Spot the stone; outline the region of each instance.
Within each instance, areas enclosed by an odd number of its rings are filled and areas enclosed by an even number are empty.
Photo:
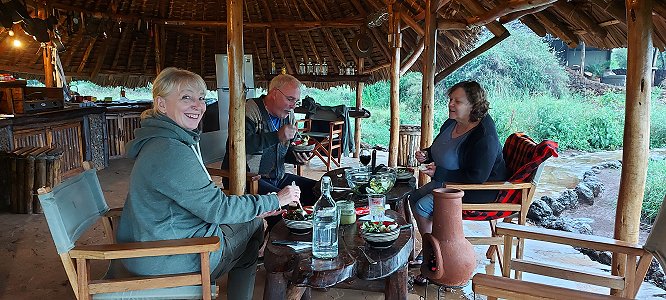
[[[571,232],[576,233],[590,235],[594,233],[589,223],[589,219],[583,218],[578,218],[574,219],[565,217],[562,217],[550,223],[545,225],[544,227],[551,229]]]
[[[574,190],[570,189],[565,189],[556,200],[558,202],[563,204],[566,208],[567,209],[575,209],[578,205],[578,195]]]
[[[531,220],[537,224],[542,224],[546,218],[553,216],[553,212],[549,205],[544,201],[540,199],[533,201],[529,209],[527,217]]]
[[[588,187],[592,191],[593,195],[594,198],[598,197],[604,190],[604,184],[595,178],[595,180],[591,180],[583,181],[583,184]]]
[[[578,202],[583,204],[592,205],[594,204],[594,193],[584,182],[580,182],[575,188],[575,192],[577,193],[578,197]]]
[[[557,201],[560,199],[553,199],[552,197],[546,196],[542,196],[540,200],[541,200],[548,204],[552,211],[553,215],[558,216],[565,210],[567,209],[567,204]]]

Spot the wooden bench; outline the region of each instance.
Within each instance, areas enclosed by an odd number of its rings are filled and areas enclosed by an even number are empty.
[[[624,299],[619,297],[588,292],[553,286],[503,277],[477,273],[472,280],[472,289],[475,293],[488,296],[509,299],[574,299],[579,300],[614,299]]]

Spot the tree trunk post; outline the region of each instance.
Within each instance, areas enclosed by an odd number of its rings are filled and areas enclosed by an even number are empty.
[[[436,12],[439,0],[427,0],[425,5],[424,46],[424,50],[422,55],[423,73],[422,94],[421,119],[421,140],[420,145],[421,149],[429,147],[432,142],[433,137],[434,119],[433,111],[434,105],[435,85],[434,81],[436,72],[436,47],[437,29]],[[422,186],[431,180],[427,175],[420,173],[418,181],[420,186]]]
[[[361,145],[361,126],[362,118],[355,118],[355,124],[354,139],[355,147],[354,158],[358,158],[360,153]],[[356,110],[359,111],[362,109],[362,95],[364,86],[364,82],[357,81],[356,88]],[[363,74],[364,62],[364,58],[359,56],[357,66],[358,64],[358,74]]]
[[[245,193],[246,176],[245,121],[245,99],[243,85],[243,17],[242,13],[243,5],[243,0],[227,0],[227,16],[228,24],[227,31],[228,47],[227,52],[228,54],[230,99],[229,108],[229,138],[230,164],[229,168],[231,172],[230,181],[230,193],[236,195],[241,195]]]
[[[653,0],[626,0],[628,33],[627,74],[626,89],[625,122],[623,144],[623,162],[615,222],[614,238],[633,243],[638,242],[641,210],[644,194],[647,171],[647,163],[649,154],[651,83],[651,63],[649,59],[652,48],[652,37],[653,27],[651,19]],[[626,256],[613,254],[612,273],[616,275],[623,275],[627,266]],[[612,290],[611,294],[619,294],[618,290]]]
[[[391,60],[390,83],[390,134],[389,149],[398,149],[400,118],[399,93],[400,67],[400,57],[401,41],[399,5],[394,0],[388,7],[390,17],[389,22],[389,44],[391,48]],[[397,151],[389,151],[388,164],[391,168],[397,166],[397,159],[398,155]]]

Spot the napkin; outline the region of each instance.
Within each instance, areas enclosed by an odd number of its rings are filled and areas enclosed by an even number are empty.
[[[285,245],[287,246],[293,249],[294,249],[295,252],[299,252],[313,249],[311,244],[304,244],[300,243],[296,245]]]

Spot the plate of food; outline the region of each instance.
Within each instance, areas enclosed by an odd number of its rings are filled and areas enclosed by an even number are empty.
[[[362,207],[357,207],[355,208],[356,214],[357,216],[361,216],[369,214],[370,211],[368,206],[364,206]]]
[[[308,153],[312,151],[314,149],[315,145],[314,143],[310,143],[310,138],[307,136],[302,136],[299,135],[291,142],[291,146],[294,151],[299,152],[304,152]]]
[[[396,180],[398,180],[402,181],[411,179],[413,177],[414,171],[412,168],[406,167],[400,167],[396,168]]]
[[[390,247],[395,241],[398,237],[400,233],[400,228],[396,222],[385,221],[383,222],[363,222],[360,226],[360,233],[364,240],[372,247],[381,249]]]
[[[282,214],[285,224],[291,233],[298,235],[306,234],[312,231],[313,224],[312,223],[312,215],[308,213],[304,210],[298,209],[288,210]]]

